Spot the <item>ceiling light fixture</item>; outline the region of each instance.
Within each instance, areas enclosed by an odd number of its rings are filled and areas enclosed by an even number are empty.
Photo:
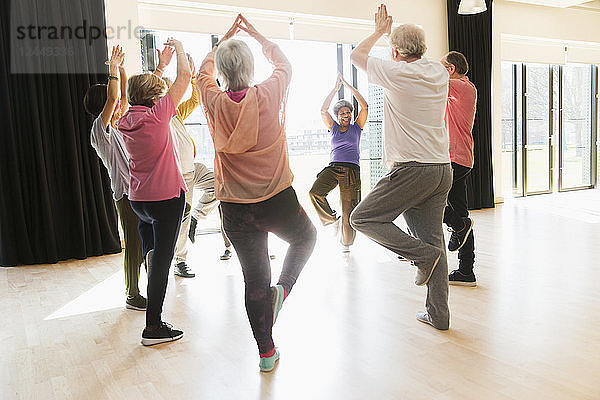
[[[479,13],[483,12],[487,10],[487,6],[486,5],[485,0],[461,0],[459,6],[458,10],[458,14],[463,15],[470,15]]]

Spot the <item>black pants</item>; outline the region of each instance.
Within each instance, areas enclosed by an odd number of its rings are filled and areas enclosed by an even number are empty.
[[[182,189],[179,197],[161,201],[131,201],[132,208],[140,220],[138,228],[142,242],[142,250],[144,258],[150,249],[154,250],[148,271],[146,326],[154,326],[160,324],[162,310],[168,279],[169,270],[174,253],[175,246],[180,229],[185,203],[185,193]]]
[[[289,293],[312,252],[316,241],[316,230],[298,201],[294,189],[289,187],[271,198],[258,203],[246,204],[221,202],[224,229],[235,249],[243,271],[245,286],[245,305],[251,328],[261,354],[270,351],[274,346],[272,335],[273,314],[272,307],[272,295],[270,290],[271,272],[268,248],[268,233],[272,232],[290,244],[286,255],[278,282]]]
[[[469,215],[468,211],[466,181],[472,169],[453,162],[452,161],[453,175],[453,181],[452,186],[448,195],[448,203],[445,209],[443,222],[454,230],[459,231],[464,228],[465,220]],[[464,245],[459,251],[458,257],[459,259],[459,270],[465,274],[472,274],[475,256],[474,251],[474,234],[472,230]]]
[[[333,211],[328,202],[326,197],[339,183],[340,191],[340,200],[342,204],[342,230],[341,241],[343,245],[352,245],[354,241],[356,233],[350,224],[350,215],[361,199],[361,192],[360,169],[358,165],[350,163],[332,163],[319,173],[309,193],[312,202],[323,225],[327,225],[335,222],[338,217],[335,211]]]

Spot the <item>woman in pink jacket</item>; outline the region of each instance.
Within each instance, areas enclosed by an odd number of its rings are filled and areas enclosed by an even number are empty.
[[[222,205],[224,228],[235,249],[242,267],[245,283],[245,303],[250,324],[259,349],[261,371],[271,371],[279,357],[272,338],[272,327],[284,300],[291,290],[314,247],[317,232],[297,199],[292,183],[293,176],[289,167],[286,137],[284,127],[285,103],[291,76],[291,65],[278,46],[264,38],[243,16],[238,15],[232,27],[203,61],[197,78],[198,89],[207,117],[215,148],[215,192]],[[271,76],[264,82],[251,86],[254,70],[252,53],[244,42],[229,39],[239,30],[243,30],[260,43],[265,56],[275,67]],[[271,274],[268,250],[268,235],[270,231],[290,244],[277,285],[270,287]],[[215,79],[215,63],[220,78],[227,90],[221,91]]]

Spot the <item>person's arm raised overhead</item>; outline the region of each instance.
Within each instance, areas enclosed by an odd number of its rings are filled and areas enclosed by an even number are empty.
[[[119,108],[117,118],[113,118],[113,121],[115,121],[123,115],[124,115],[128,107],[127,97],[126,93],[127,83],[127,76],[124,65],[125,58],[125,54],[123,52],[123,59],[119,65],[120,91]]]
[[[202,63],[200,65],[196,79],[197,87],[196,89],[200,100],[209,114],[212,113],[212,108],[214,104],[214,101],[221,91],[217,85],[215,77],[215,55],[218,47],[222,42],[231,38],[238,32],[239,28],[239,15],[238,15],[229,29],[221,39],[206,56]]]
[[[187,56],[180,41],[170,37],[165,44],[175,48],[177,59],[177,75],[175,80],[166,94],[170,96],[175,106],[177,106],[183,97],[191,79],[191,72],[187,57]]]
[[[191,56],[187,54],[189,64],[192,76],[191,79],[192,92],[190,98],[182,102],[179,105],[177,109],[178,114],[181,119],[184,120],[194,111],[199,104],[199,99],[196,86],[196,72],[195,65]]]
[[[342,74],[338,74],[335,87],[332,90],[327,96],[324,101],[321,107],[321,116],[324,123],[326,127],[330,130],[334,124],[334,120],[329,111],[330,106],[334,96],[339,90],[343,83],[341,75]]]
[[[292,72],[292,68],[291,64],[285,55],[281,50],[278,45],[270,41],[257,30],[241,13],[238,18],[240,19],[239,28],[247,33],[259,43],[262,47],[263,55],[276,67],[272,74],[264,83],[274,80],[279,81],[280,95],[282,99],[284,98],[291,80]]]
[[[107,96],[105,104],[100,114],[104,128],[105,130],[109,124],[118,101],[118,95],[119,87],[118,82],[119,78],[117,76],[118,68],[124,58],[124,54],[120,45],[112,47],[111,57],[109,61],[109,81],[107,87]]]
[[[375,15],[375,32],[370,35],[362,41],[359,44],[351,53],[351,61],[359,68],[365,71],[367,70],[367,62],[369,55],[369,53],[378,40],[385,34],[390,35],[392,23],[392,17],[387,14],[387,10],[385,5],[381,4],[378,9],[377,13]]]
[[[162,51],[160,49],[156,49],[158,56],[158,65],[153,73],[153,74],[161,78],[164,73],[164,70],[169,64],[175,51],[174,47],[166,46],[166,44]]]
[[[345,86],[349,88],[349,89],[357,100],[360,107],[360,110],[357,117],[355,122],[358,127],[362,130],[367,120],[368,114],[368,104],[367,102],[357,89],[342,78],[342,82]]]

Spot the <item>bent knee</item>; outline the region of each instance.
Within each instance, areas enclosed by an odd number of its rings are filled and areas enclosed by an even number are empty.
[[[361,230],[361,227],[365,225],[364,224],[368,222],[368,217],[364,211],[360,208],[360,203],[359,206],[355,207],[353,211],[351,213],[349,218],[350,222],[350,225],[356,230]]]

